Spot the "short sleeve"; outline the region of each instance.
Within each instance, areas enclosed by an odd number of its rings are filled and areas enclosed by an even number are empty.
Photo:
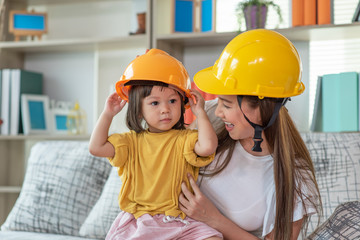
[[[125,133],[123,134],[113,134],[109,136],[108,140],[113,146],[115,150],[115,152],[114,157],[111,158],[109,157],[110,164],[115,167],[122,167],[127,160],[128,160],[129,152],[129,145],[131,137],[129,133]]]
[[[195,143],[197,142],[198,138],[198,134],[197,130],[188,130],[188,131],[184,147],[184,156],[187,162],[191,165],[197,167],[201,167],[205,166],[209,164],[214,160],[215,154],[214,152],[211,156],[202,157],[198,156],[194,151]]]

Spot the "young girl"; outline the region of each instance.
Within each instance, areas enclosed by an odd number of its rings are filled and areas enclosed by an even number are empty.
[[[188,89],[190,82],[187,72],[181,63],[163,51],[156,49],[152,49],[145,54],[140,56],[130,63],[120,80],[116,85],[117,92],[110,96],[91,136],[89,148],[91,153],[97,156],[108,157],[112,165],[118,169],[122,184],[119,200],[120,207],[123,211],[118,215],[110,229],[106,239],[222,239],[222,235],[202,222],[197,222],[187,217],[178,207],[178,197],[181,191],[181,183],[186,180],[188,187],[187,174],[190,174],[196,179],[198,175],[198,168],[207,165],[213,160],[218,140],[204,109],[204,101],[199,93]],[[108,137],[109,126],[113,118],[124,106],[127,100],[129,104],[126,119],[130,132],[121,134],[114,134]],[[199,123],[198,131],[184,129],[184,110],[189,104]],[[197,102],[193,102],[192,95]],[[143,120],[147,124],[144,128]]]
[[[280,34],[270,30],[259,29],[242,33],[229,42],[214,65],[197,73],[193,79],[200,90],[213,94],[218,94],[218,101],[211,102],[216,106],[215,114],[222,123],[223,129],[218,135],[219,143],[215,160],[205,170],[199,189],[194,180],[190,180],[194,193],[188,191],[187,187],[183,184],[183,193],[180,197],[180,207],[188,216],[208,224],[223,233],[225,239],[256,239],[263,238],[267,240],[297,240],[301,230],[310,215],[321,212],[321,201],[309,152],[284,105],[289,98],[300,94],[306,89],[301,81],[301,63],[299,55],[292,43]]]

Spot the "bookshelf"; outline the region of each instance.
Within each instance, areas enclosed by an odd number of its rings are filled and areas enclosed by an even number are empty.
[[[42,72],[44,76],[44,94],[57,101],[79,102],[81,107],[86,110],[88,122],[88,134],[84,136],[53,135],[9,136],[0,135],[0,226],[4,221],[20,193],[30,149],[36,142],[46,140],[88,140],[99,114],[102,110],[106,98],[128,64],[136,56],[144,53],[151,43],[150,24],[151,14],[149,10],[151,0],[12,0],[6,2],[7,10],[5,14],[6,21],[2,32],[4,41],[0,41],[0,68],[23,68],[31,71]],[[15,42],[13,36],[7,33],[8,15],[10,10],[23,10],[25,9],[48,13],[48,33],[43,36],[41,41],[36,38],[32,40],[28,37],[22,37],[21,41]],[[138,26],[136,16],[137,12],[146,12],[146,26],[147,32],[144,34],[132,35],[128,33],[136,31]]]

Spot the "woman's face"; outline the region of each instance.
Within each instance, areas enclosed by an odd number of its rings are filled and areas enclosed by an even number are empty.
[[[215,112],[216,116],[220,118],[224,121],[226,129],[229,133],[230,137],[235,140],[243,140],[250,139],[253,144],[252,138],[254,137],[254,129],[248,122],[244,117],[243,112],[251,122],[261,125],[260,115],[259,108],[251,108],[250,104],[246,98],[243,98],[242,103],[242,113],[238,104],[237,97],[236,95],[218,95],[218,104],[217,108]]]

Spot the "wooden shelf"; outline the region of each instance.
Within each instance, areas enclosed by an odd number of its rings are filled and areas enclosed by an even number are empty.
[[[38,41],[38,40],[33,41],[5,42],[0,42],[0,48],[6,50],[17,52],[22,52],[26,53],[31,52],[45,52],[84,51],[104,50],[113,48],[124,49],[133,47],[142,46],[146,45],[147,39],[147,35],[143,34],[144,35],[137,35],[120,37],[89,39],[71,39],[49,40]]]
[[[0,135],[0,141],[3,140],[7,141],[10,140],[88,140],[90,139],[90,135]]]
[[[54,4],[61,4],[84,3],[88,2],[111,1],[115,1],[113,0],[12,0],[13,2],[18,3],[25,3],[31,5],[40,5],[47,4],[45,5]]]
[[[356,22],[356,23],[336,25],[323,25],[305,26],[289,28],[279,29],[272,29],[282,34],[292,41],[309,41],[326,40],[330,39],[334,40],[339,39],[343,39],[360,38],[360,23]],[[226,45],[230,40],[236,36],[240,32],[229,32],[221,33],[208,32],[204,33],[176,33],[163,35],[159,35],[156,39],[158,46],[164,43],[176,45],[187,46],[197,46]]]

